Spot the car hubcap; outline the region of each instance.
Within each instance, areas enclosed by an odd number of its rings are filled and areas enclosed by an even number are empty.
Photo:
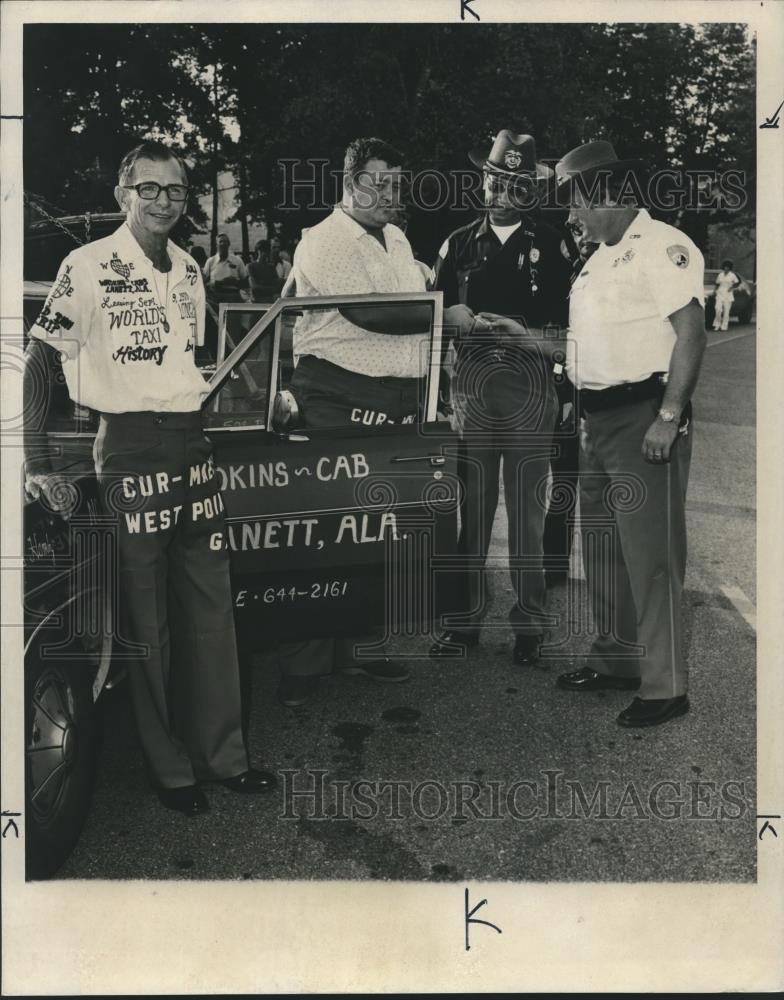
[[[77,735],[74,720],[74,696],[71,683],[56,669],[48,669],[39,677],[32,695],[32,722],[30,740],[27,751],[29,765],[31,805],[38,818],[44,820],[55,813],[62,798],[77,757]]]

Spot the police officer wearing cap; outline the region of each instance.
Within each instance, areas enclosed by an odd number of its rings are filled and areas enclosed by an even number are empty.
[[[75,249],[65,260],[39,318],[32,327],[24,375],[26,490],[55,509],[61,508],[63,480],[52,468],[42,428],[35,423],[58,375],[60,360],[72,401],[101,413],[94,455],[103,511],[116,519],[118,563],[117,598],[121,606],[117,638],[126,645],[129,686],[145,760],[163,805],[191,816],[210,808],[199,781],[215,781],[238,793],[270,792],[274,785],[273,774],[249,768],[241,723],[240,683],[222,503],[214,473],[210,441],[203,435],[201,405],[210,387],[194,364],[195,347],[204,339],[205,295],[200,268],[168,236],[185,211],[188,186],[184,163],[165,146],[148,140],[131,150],[121,162],[115,196],[127,219],[113,235]]]
[[[483,584],[484,569],[499,493],[499,474],[503,466],[511,575],[517,598],[509,616],[515,634],[514,661],[522,665],[535,660],[542,636],[545,596],[543,553],[544,500],[557,408],[551,361],[540,352],[500,341],[481,320],[470,335],[457,338],[453,398],[461,439],[459,467],[463,490],[459,552],[468,560],[457,606],[461,623],[442,634],[429,652],[435,658],[462,655],[463,649],[477,645],[486,603]],[[553,172],[537,161],[534,138],[504,129],[498,133],[489,152],[475,149],[468,156],[483,171],[485,210],[478,219],[452,233],[442,245],[436,265],[435,288],[444,292],[444,305],[463,304],[475,313],[486,312],[520,319],[529,329],[566,325],[572,259],[563,252],[561,236],[536,215],[541,183]]]
[[[612,527],[610,546],[583,545],[604,555],[586,560],[586,573],[598,633],[584,668],[558,677],[558,687],[571,691],[638,690],[638,696],[616,719],[625,727],[653,726],[688,712],[686,665],[682,648],[681,601],[686,559],[685,499],[693,433],[690,402],[705,345],[702,254],[690,239],[677,229],[651,218],[647,211],[623,196],[638,188],[643,166],[636,160],[619,161],[610,142],[594,141],[572,150],[556,165],[559,199],[570,205],[570,224],[581,227],[585,239],[600,244],[576,278],[571,292],[567,371],[579,391],[585,421],[580,464],[580,516],[585,539],[594,531]]]

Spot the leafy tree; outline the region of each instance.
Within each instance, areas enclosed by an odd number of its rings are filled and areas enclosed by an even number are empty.
[[[704,247],[709,223],[731,221],[753,226],[754,129],[754,48],[741,24],[476,24],[374,24],[30,25],[25,30],[25,186],[66,211],[111,209],[116,166],[123,152],[141,136],[158,136],[188,155],[195,191],[216,191],[220,171],[230,169],[237,183],[236,206],[245,245],[249,221],[267,222],[290,240],[319,219],[339,194],[334,178],[317,176],[314,193],[319,212],[302,199],[292,208],[280,161],[320,159],[339,172],[346,143],[360,135],[379,134],[401,148],[413,173],[471,171],[467,151],[507,127],[534,134],[540,158],[555,159],[580,142],[601,137],[612,139],[621,157],[639,156],[653,167],[720,170],[734,167],[746,172],[749,203],[743,214],[714,206],[700,211],[674,208],[668,215]],[[430,211],[412,210],[409,235],[424,257],[432,257],[446,233],[472,216],[470,206],[460,210],[443,200]],[[438,196],[436,178],[423,179],[419,195]],[[190,214],[198,222],[198,203],[191,198]]]

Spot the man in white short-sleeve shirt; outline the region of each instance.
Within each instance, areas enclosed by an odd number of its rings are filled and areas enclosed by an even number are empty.
[[[685,498],[691,451],[691,398],[705,345],[702,253],[687,236],[624,199],[642,164],[618,160],[611,144],[597,140],[569,152],[556,167],[560,193],[570,206],[570,224],[581,228],[585,239],[600,244],[572,285],[566,371],[580,391],[584,428],[580,465],[580,510],[585,552],[598,554],[586,560],[586,571],[598,633],[584,668],[558,678],[558,686],[575,692],[610,688],[639,690],[639,695],[617,718],[626,727],[656,726],[688,711],[680,607],[686,560]]]
[[[207,259],[204,269],[204,277],[209,294],[218,302],[239,302],[243,301],[240,290],[249,288],[249,278],[247,268],[241,257],[235,254],[230,253],[230,241],[228,236],[224,234],[219,234],[217,241],[218,252]]]
[[[144,142],[124,156],[114,194],[127,219],[113,235],[75,249],[64,261],[43,310],[32,328],[24,375],[26,491],[59,510],[63,479],[53,471],[41,417],[60,359],[72,401],[100,412],[100,426],[93,451],[103,514],[116,523],[118,574],[112,599],[121,609],[114,650],[122,646],[141,745],[162,804],[189,816],[206,811],[210,806],[198,782],[217,781],[236,792],[268,792],[275,786],[273,774],[249,768],[241,723],[240,683],[222,502],[214,472],[211,444],[202,431],[201,404],[209,388],[194,362],[195,346],[203,341],[205,314],[203,280],[196,262],[168,238],[184,211],[188,190],[184,163],[159,142]]]
[[[353,140],[344,157],[343,198],[330,215],[317,225],[304,231],[295,253],[290,281],[298,296],[333,296],[378,293],[417,293],[426,291],[426,280],[404,233],[391,221],[399,212],[402,155],[382,139],[372,137]],[[304,312],[295,325],[293,347],[296,365],[291,385],[306,427],[345,426],[365,427],[414,423],[423,395],[429,356],[429,333],[378,333],[352,323],[336,309]],[[303,704],[316,688],[316,678],[333,670],[366,676],[378,682],[393,683],[408,680],[408,670],[384,657],[359,661],[354,654],[356,644],[378,640],[376,635],[338,640],[316,638],[279,647],[282,678],[278,696],[283,705],[294,708]],[[463,305],[444,312],[444,325],[468,324],[473,316]]]

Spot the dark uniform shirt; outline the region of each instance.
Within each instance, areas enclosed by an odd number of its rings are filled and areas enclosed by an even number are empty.
[[[445,307],[464,303],[475,313],[487,311],[515,318],[530,328],[556,325],[565,330],[568,323],[568,303],[573,261],[577,254],[571,237],[563,239],[557,231],[537,218],[523,217],[520,225],[503,244],[491,227],[488,214],[483,214],[480,218],[452,233],[443,244],[436,263],[434,288],[443,292]],[[493,351],[496,345],[485,334],[464,338],[458,345],[458,366],[470,354],[475,357],[477,351]],[[526,366],[512,365],[515,371],[525,370]]]
[[[523,319],[528,326],[539,327],[553,323],[565,328],[568,318],[568,295],[574,252],[555,230],[538,219],[523,218],[520,227],[502,244],[490,225],[487,214],[451,234],[442,246],[436,265],[435,289],[444,292],[444,307],[463,303],[475,312],[486,311]]]

